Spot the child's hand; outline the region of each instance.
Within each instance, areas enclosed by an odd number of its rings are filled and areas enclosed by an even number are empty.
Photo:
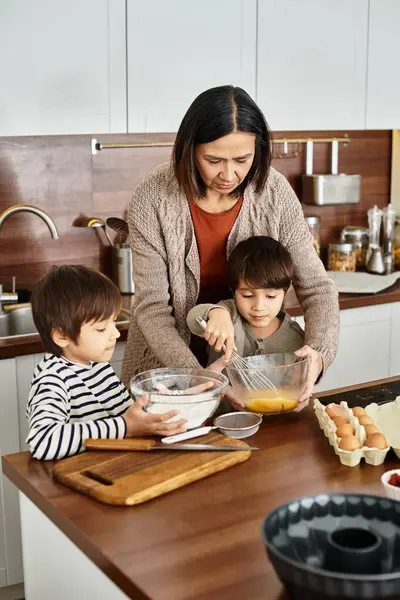
[[[225,345],[225,357],[229,363],[229,361],[233,350],[238,351],[234,343],[234,327],[229,312],[223,308],[213,308],[209,311],[207,325],[204,336],[208,343],[219,353],[222,349],[223,345]]]
[[[179,410],[174,410],[161,414],[154,414],[144,411],[143,408],[148,402],[148,398],[145,395],[134,402],[123,415],[127,428],[126,437],[132,437],[144,435],[151,435],[168,436],[186,432],[186,420],[184,419],[170,423],[165,422],[178,414]]]
[[[233,389],[233,387],[229,386],[225,393],[224,398],[228,400],[232,407],[240,411],[246,410],[243,398]],[[227,361],[224,355],[206,367],[207,369],[212,370],[216,372],[222,372],[227,365]]]

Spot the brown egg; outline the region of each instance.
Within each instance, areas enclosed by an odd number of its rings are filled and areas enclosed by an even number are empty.
[[[352,435],[349,435],[342,438],[339,443],[339,447],[343,450],[349,451],[353,451],[361,448],[361,444],[359,440],[356,436]]]
[[[372,435],[368,436],[366,440],[365,445],[371,448],[376,448],[382,450],[388,447],[388,445],[387,441],[385,437],[382,433],[373,433]]]
[[[366,436],[368,437],[376,433],[380,433],[380,432],[379,428],[375,425],[373,425],[369,424],[371,425],[366,425],[365,428]]]
[[[349,423],[345,423],[338,426],[337,427],[336,431],[336,435],[341,438],[345,437],[346,436],[353,436],[354,434],[354,430],[351,424]]]
[[[330,418],[338,417],[341,416],[346,417],[346,410],[343,406],[333,403],[331,403],[326,406],[326,412]]]
[[[332,418],[332,420],[335,424],[337,428],[338,427],[341,425],[347,424],[348,423],[348,419],[344,416],[337,416]]]
[[[370,416],[366,415],[360,415],[362,416],[358,417],[359,423],[364,426],[367,425],[375,425],[374,421],[373,420]]]
[[[361,415],[365,415],[366,413],[365,409],[361,407],[355,407],[351,410],[353,411],[353,415],[357,417],[360,417]]]

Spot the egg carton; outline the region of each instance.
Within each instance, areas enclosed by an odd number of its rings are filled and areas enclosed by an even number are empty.
[[[400,458],[400,396],[397,396],[394,401],[381,404],[371,403],[365,409],[367,414],[373,419],[377,426],[385,436],[389,444],[393,449],[398,458]]]
[[[314,399],[314,409],[319,424],[325,435],[328,439],[340,461],[343,465],[353,467],[358,465],[363,457],[366,463],[375,466],[382,465],[389,450],[390,446],[382,450],[365,446],[366,434],[364,426],[360,424],[358,419],[353,413],[352,409],[349,408],[347,403],[343,401],[340,404],[345,410],[346,415],[355,432],[362,445],[360,449],[352,451],[347,451],[339,448],[340,439],[336,434],[336,428],[335,424],[325,411],[325,408],[318,399]]]

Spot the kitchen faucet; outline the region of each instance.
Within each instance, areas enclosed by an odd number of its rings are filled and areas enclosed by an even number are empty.
[[[18,204],[5,209],[0,215],[0,231],[4,222],[12,215],[19,212],[29,212],[34,214],[41,218],[45,222],[49,229],[52,239],[59,239],[59,234],[56,226],[54,222],[48,214],[39,208],[28,204]],[[18,302],[18,296],[15,292],[15,278],[13,278],[13,293],[4,293],[2,284],[0,287],[0,314],[4,313],[2,304],[5,302]]]
[[[4,210],[0,215],[0,230],[6,219],[10,217],[10,216],[19,212],[29,212],[34,214],[41,218],[47,225],[50,231],[51,236],[54,240],[59,238],[58,230],[54,222],[48,214],[39,208],[31,205],[25,204],[19,204],[10,207]]]

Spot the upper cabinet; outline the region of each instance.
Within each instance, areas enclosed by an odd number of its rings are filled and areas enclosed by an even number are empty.
[[[400,56],[400,0],[370,0],[370,20],[368,54],[367,108],[366,129],[400,129],[400,79],[398,75],[398,63]]]
[[[211,87],[227,84],[242,86],[257,101],[273,130],[343,130],[400,128],[400,79],[396,75],[396,60],[400,55],[400,0],[146,0],[0,0],[0,58],[1,80],[0,107],[0,136],[145,132],[176,132],[189,105],[198,94]]]
[[[0,136],[126,132],[126,77],[125,0],[1,0],[0,23],[0,58],[1,80],[0,109]]]
[[[256,0],[202,0],[196,3],[185,0],[162,1],[158,0],[127,0],[127,41],[128,107],[128,131],[133,132],[175,132],[193,99],[204,90],[218,85],[231,84],[243,87],[251,96],[255,98],[256,68]]]
[[[257,48],[257,100],[272,130],[326,130],[365,129],[365,102],[368,30],[368,0],[259,0]],[[382,0],[375,0],[377,6]]]

